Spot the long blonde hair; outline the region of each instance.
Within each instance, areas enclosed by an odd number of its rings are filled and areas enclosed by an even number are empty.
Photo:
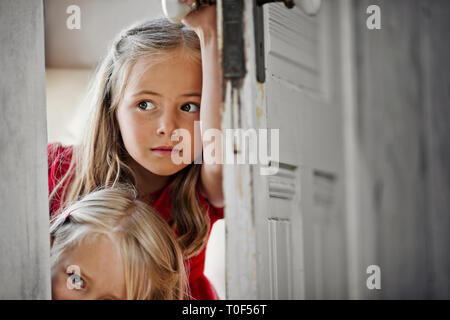
[[[85,239],[99,235],[105,235],[118,244],[125,270],[126,298],[135,300],[162,299],[185,299],[187,294],[187,284],[183,254],[179,247],[172,230],[156,210],[137,199],[137,193],[133,188],[125,186],[118,186],[114,188],[106,188],[97,190],[70,204],[61,214],[54,217],[51,222],[50,233],[53,239],[50,258],[52,267],[56,265],[61,258]]]
[[[89,92],[91,113],[90,121],[83,137],[81,145],[74,147],[72,159],[68,171],[57,184],[49,196],[49,202],[68,179],[73,179],[69,187],[64,189],[61,195],[61,207],[102,185],[114,186],[118,183],[128,183],[136,186],[136,177],[129,164],[129,155],[124,146],[115,114],[116,109],[122,96],[125,85],[131,68],[139,58],[151,56],[156,62],[166,58],[177,49],[183,49],[187,56],[201,64],[200,43],[198,37],[194,31],[182,24],[175,24],[165,19],[161,18],[137,24],[123,31],[113,43],[107,55],[97,69],[95,77],[91,83]],[[202,213],[196,191],[196,185],[199,178],[201,165],[192,163],[174,175],[170,191],[172,195],[171,222],[176,225],[178,232],[178,241],[186,258],[192,257],[200,252],[206,243],[210,225],[209,216]]]

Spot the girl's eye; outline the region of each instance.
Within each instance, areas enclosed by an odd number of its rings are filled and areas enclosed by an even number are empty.
[[[73,285],[76,289],[81,289],[85,288],[85,284],[84,280],[80,276],[75,273],[68,273],[68,274]]]
[[[148,101],[141,101],[138,105],[139,108],[143,110],[149,110],[154,109],[155,106],[154,106],[152,102]]]
[[[200,107],[197,105],[193,103],[188,103],[184,105],[180,108],[184,111],[191,112],[196,112],[200,110]]]

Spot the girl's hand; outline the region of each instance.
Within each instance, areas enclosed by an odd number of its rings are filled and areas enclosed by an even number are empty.
[[[182,21],[182,23],[190,27],[197,33],[199,37],[203,37],[207,35],[211,35],[216,36],[217,32],[216,7],[215,4],[211,6],[203,6],[198,10],[192,12],[187,15]],[[196,0],[179,0],[180,2],[188,5],[192,5]]]

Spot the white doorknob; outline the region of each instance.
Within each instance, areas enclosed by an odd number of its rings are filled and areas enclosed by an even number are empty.
[[[295,0],[295,3],[299,5],[299,6],[305,14],[312,16],[317,15],[320,9],[322,1],[320,0]]]
[[[188,14],[194,9],[184,3],[181,3],[177,0],[161,0],[161,4],[164,15],[172,22],[174,23],[178,23]]]
[[[215,5],[217,0],[197,0],[190,6],[184,3],[181,3],[177,0],[161,0],[161,3],[164,15],[172,22],[177,23],[181,22],[182,19],[192,11],[198,9],[202,6],[209,5]]]

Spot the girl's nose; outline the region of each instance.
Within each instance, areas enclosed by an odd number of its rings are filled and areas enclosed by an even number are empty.
[[[173,111],[169,110],[165,110],[160,119],[160,120],[156,133],[159,137],[160,136],[168,135],[169,137],[176,128],[175,120],[174,118]]]

